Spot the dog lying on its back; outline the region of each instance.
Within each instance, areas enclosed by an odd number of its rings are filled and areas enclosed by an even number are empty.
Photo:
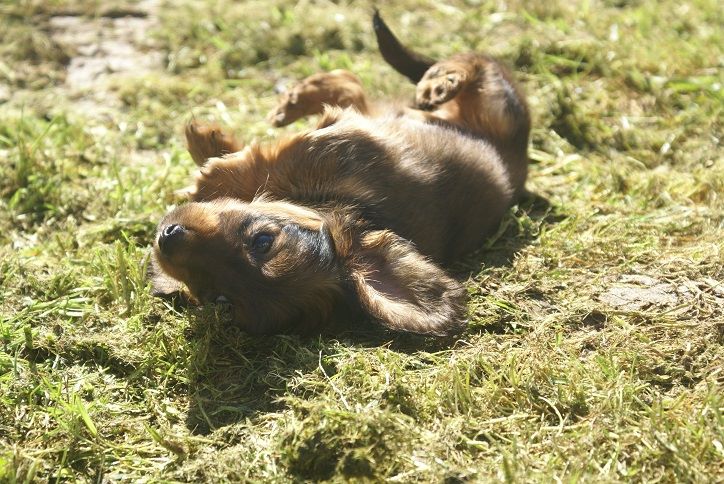
[[[332,319],[370,316],[391,329],[444,336],[464,327],[464,288],[439,267],[475,249],[498,225],[503,214],[523,191],[527,172],[527,146],[530,122],[526,103],[504,66],[486,56],[466,53],[436,64],[403,48],[378,15],[374,16],[380,50],[391,65],[417,83],[416,108],[371,117],[352,109],[326,108],[316,129],[283,139],[272,145],[251,145],[236,153],[241,144],[217,128],[192,125],[186,130],[190,151],[201,167],[189,202],[168,214],[159,225],[152,264],[153,279],[157,294],[170,293],[186,286],[189,298],[200,303],[223,297],[232,304],[234,319],[252,333],[303,332],[319,328]],[[323,103],[338,104],[333,93]]]

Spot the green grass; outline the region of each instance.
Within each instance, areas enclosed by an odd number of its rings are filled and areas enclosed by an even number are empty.
[[[451,482],[478,481],[721,481],[724,458],[724,265],[724,151],[722,147],[723,22],[717,1],[461,2],[398,2],[382,11],[396,33],[413,47],[437,58],[472,49],[491,51],[515,68],[534,111],[530,189],[550,201],[513,208],[494,239],[454,268],[469,290],[470,329],[456,341],[439,341],[375,331],[313,337],[250,337],[230,323],[222,307],[180,309],[151,297],[144,276],[145,258],[157,221],[176,200],[174,191],[186,185],[194,164],[183,148],[182,127],[190,117],[219,120],[248,140],[278,137],[263,118],[275,103],[274,85],[324,69],[346,68],[358,73],[372,97],[412,99],[412,88],[379,59],[370,25],[371,2],[160,1],[140,50],[154,48],[164,53],[163,66],[138,76],[121,72],[80,93],[65,86],[66,68],[79,49],[56,40],[52,16],[71,13],[93,24],[146,7],[133,3],[4,1],[0,3],[0,100],[0,171],[0,482],[144,480],[151,481],[237,481],[371,480]],[[284,130],[304,129],[301,121]]]

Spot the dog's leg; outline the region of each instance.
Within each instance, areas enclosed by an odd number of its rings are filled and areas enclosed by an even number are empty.
[[[195,183],[175,192],[179,195],[194,201],[208,201],[225,197],[233,197],[248,201],[253,198],[259,187],[255,177],[253,151],[250,146],[246,147],[231,134],[215,124],[207,124],[193,121],[186,125],[185,132],[188,150],[199,169],[195,176]]]
[[[520,145],[523,137],[526,145],[530,127],[530,119],[526,102],[506,68],[497,61],[487,56],[476,54],[462,54],[437,64],[430,68],[417,85],[416,100],[419,109],[432,110],[432,114],[462,127],[486,138],[497,145],[515,143]]]
[[[204,124],[194,120],[187,124],[185,131],[188,150],[197,166],[203,166],[209,158],[213,158],[240,151],[244,145],[231,134],[215,124]]]
[[[330,72],[314,74],[297,83],[281,96],[277,105],[269,114],[267,118],[273,126],[280,127],[285,126],[303,117],[323,113],[326,106],[346,108],[352,107],[363,114],[368,114],[368,103],[360,81],[353,73],[339,69]]]
[[[416,103],[419,109],[432,110],[438,116],[487,138],[496,144],[508,142],[512,137],[523,134],[527,136],[530,126],[530,120],[526,103],[507,69],[496,60],[480,54],[462,54],[436,64],[429,69],[417,85]]]
[[[450,100],[456,96],[467,83],[470,75],[467,71],[466,66],[455,63],[447,63],[443,62],[435,65],[425,73],[423,77],[417,85],[416,92],[416,104],[420,109],[429,110],[442,104]]]
[[[481,54],[462,54],[454,56],[448,60],[436,63],[431,59],[411,50],[400,43],[375,9],[373,24],[382,56],[393,68],[417,84],[416,100],[417,108],[427,112],[421,115],[406,111],[409,116],[435,123],[453,124],[487,139],[503,151],[526,151],[530,127],[530,119],[525,99],[507,69],[495,59]]]
[[[240,151],[223,157],[210,158],[204,166],[200,167],[195,176],[195,182],[188,192],[188,196],[192,201],[201,202],[230,197],[246,202],[250,202],[268,189],[273,192],[276,186],[270,178],[270,166],[268,160],[270,154],[257,144],[250,144]]]
[[[416,99],[419,108],[428,110],[431,120],[438,119],[458,126],[489,141],[498,149],[510,171],[511,181],[518,192],[522,193],[527,173],[527,148],[530,129],[530,117],[525,99],[506,68],[495,59],[479,54],[462,54],[434,65],[425,74],[417,86]]]

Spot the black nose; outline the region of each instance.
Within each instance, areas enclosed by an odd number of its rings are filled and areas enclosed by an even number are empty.
[[[162,232],[162,237],[164,238],[171,237],[182,232],[184,230],[183,226],[176,224],[172,224],[165,227]]]
[[[185,230],[184,226],[177,224],[171,224],[164,227],[161,231],[158,240],[158,244],[161,252],[167,255],[171,251],[173,246],[181,237]]]

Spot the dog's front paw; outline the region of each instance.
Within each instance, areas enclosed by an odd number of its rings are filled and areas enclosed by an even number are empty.
[[[191,200],[197,202],[209,201],[228,197],[250,202],[269,175],[265,168],[263,174],[257,177],[255,158],[257,152],[250,145],[242,150],[222,157],[209,158],[204,165],[199,167],[195,175],[195,184],[188,190],[188,195]]]
[[[206,124],[195,121],[191,121],[186,127],[185,132],[188,150],[197,166],[203,166],[209,158],[217,157],[240,150],[244,146],[237,141],[231,133],[225,131],[219,126],[215,124]]]
[[[173,196],[179,201],[185,201],[194,199],[197,193],[197,188],[195,184],[193,185],[189,185],[180,189],[178,189],[173,192]]]
[[[423,77],[417,85],[416,98],[416,103],[418,108],[426,110],[431,109],[444,103],[454,98],[461,90],[465,82],[465,75],[456,71],[443,68],[434,65]]]

